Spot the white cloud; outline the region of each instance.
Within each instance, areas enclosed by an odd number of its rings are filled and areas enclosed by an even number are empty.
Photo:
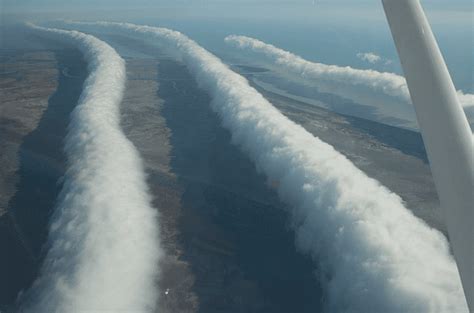
[[[379,63],[382,59],[380,56],[372,52],[367,52],[363,53],[357,53],[357,57],[362,60],[370,63],[373,64]]]
[[[64,183],[51,222],[47,246],[48,250],[38,278],[30,289],[20,299],[22,312],[48,313],[55,312],[106,312],[151,312],[155,305],[157,295],[155,284],[158,260],[161,254],[156,212],[151,206],[142,163],[136,149],[121,131],[119,105],[122,99],[126,76],[124,62],[110,46],[94,37],[75,31],[42,28],[30,25],[42,34],[71,43],[81,50],[88,64],[89,74],[79,101],[72,114],[65,145],[68,162],[68,168],[64,178]]]
[[[373,70],[365,70],[355,69],[349,66],[343,67],[312,62],[306,60],[290,52],[278,48],[272,45],[250,37],[232,35],[225,38],[226,43],[234,47],[247,51],[249,57],[256,59],[268,65],[277,71],[287,74],[292,74],[295,78],[318,82],[318,87],[324,88],[330,92],[334,92],[357,101],[360,95],[364,93],[364,88],[375,93],[381,93],[399,100],[401,105],[395,108],[388,108],[392,114],[401,114],[396,118],[410,118],[407,114],[412,113],[412,106],[408,88],[404,77],[393,73],[381,72]],[[458,91],[458,97],[461,104],[464,108],[469,120],[474,124],[474,116],[468,108],[474,107],[474,95],[470,94],[465,94],[461,91]],[[386,105],[383,101],[375,101],[375,107],[380,107]],[[353,92],[349,89],[354,86],[357,87],[357,92]],[[365,104],[366,99],[360,104]]]
[[[212,96],[211,108],[221,117],[223,126],[230,130],[233,142],[249,155],[259,170],[266,174],[269,181],[277,182],[279,197],[291,206],[291,225],[295,231],[297,247],[313,257],[318,278],[326,289],[325,305],[328,312],[468,312],[455,262],[450,254],[448,243],[441,233],[429,227],[405,208],[401,199],[359,170],[344,156],[284,116],[248,83],[246,79],[232,71],[216,57],[182,34],[168,29],[121,23],[93,23],[97,27],[113,28],[132,37],[143,36],[163,46],[185,63],[201,87]],[[324,75],[347,78],[335,67],[333,72],[327,69]],[[387,87],[392,93],[398,90],[396,84]]]

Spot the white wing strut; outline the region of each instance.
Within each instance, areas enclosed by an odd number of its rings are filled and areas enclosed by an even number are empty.
[[[458,99],[453,83],[419,0],[382,0],[385,11],[398,52],[414,106],[424,142],[447,227],[454,256],[457,263],[467,302],[471,312],[474,310],[474,153],[472,132]]]

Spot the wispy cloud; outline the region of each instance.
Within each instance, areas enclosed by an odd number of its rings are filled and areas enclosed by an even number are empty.
[[[367,62],[371,64],[376,64],[389,65],[393,63],[393,61],[389,59],[382,57],[381,56],[376,54],[373,52],[358,52],[356,56],[361,60]]]
[[[372,64],[375,64],[381,61],[383,59],[380,56],[372,52],[363,52],[365,53],[359,52],[361,53],[357,53],[357,57],[362,60],[368,62]]]

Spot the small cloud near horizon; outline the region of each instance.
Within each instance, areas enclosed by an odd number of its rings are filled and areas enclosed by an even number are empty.
[[[388,65],[392,63],[393,61],[389,59],[384,58],[372,52],[359,52],[358,54],[357,52],[357,57],[361,60],[373,64],[383,63],[384,65]]]

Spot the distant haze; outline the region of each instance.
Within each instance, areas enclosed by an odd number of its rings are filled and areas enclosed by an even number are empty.
[[[254,37],[275,45],[311,61],[365,69],[372,69],[402,74],[396,52],[380,1],[374,0],[349,1],[345,0],[241,0],[201,0],[197,1],[185,0],[157,0],[118,1],[106,0],[65,1],[53,0],[0,0],[1,8],[0,23],[4,24],[13,21],[28,21],[39,22],[57,19],[124,21],[176,29],[192,37],[205,47],[224,58],[225,49],[222,39],[231,34],[244,35]],[[445,1],[441,0],[424,0],[423,3],[457,88],[466,93],[474,93],[473,72],[474,48],[472,44],[474,36],[473,31],[473,6],[470,0]],[[358,58],[357,54],[368,51],[394,62],[371,64]]]

